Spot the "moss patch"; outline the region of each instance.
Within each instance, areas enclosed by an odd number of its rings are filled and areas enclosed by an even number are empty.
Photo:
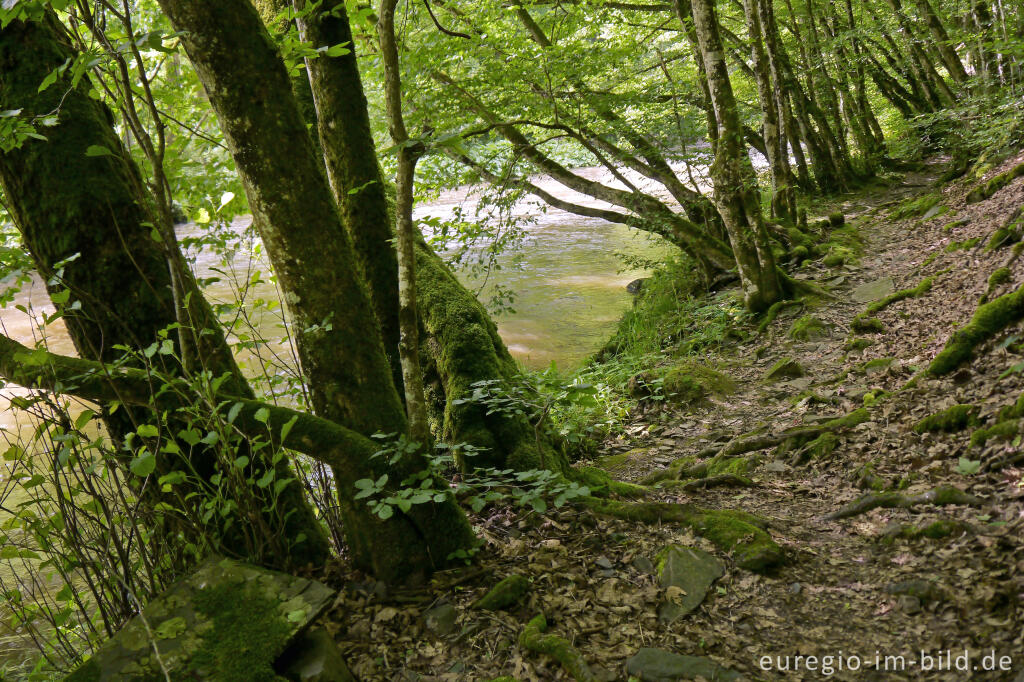
[[[783,551],[763,529],[753,524],[751,515],[738,511],[719,510],[706,512],[693,522],[696,531],[720,548],[731,553],[737,564],[742,568],[759,573],[764,573],[781,564],[784,559]]]
[[[845,351],[860,351],[874,345],[875,341],[865,338],[850,338],[845,343],[843,347]]]
[[[975,203],[987,199],[1006,186],[1016,178],[1024,175],[1024,162],[1008,171],[995,176],[972,190],[967,197],[967,203]]]
[[[765,380],[769,382],[773,382],[805,376],[806,372],[801,365],[791,358],[783,358],[777,362],[769,369],[765,375]]]
[[[690,361],[684,361],[668,370],[664,375],[662,385],[666,395],[669,399],[685,404],[697,403],[712,394],[722,396],[728,395],[736,391],[736,384],[731,378],[698,362]]]
[[[865,334],[884,333],[886,329],[885,325],[878,319],[861,313],[854,317],[851,323],[851,330],[856,333]]]
[[[971,426],[976,426],[980,423],[977,418],[978,407],[970,404],[958,404],[939,412],[928,416],[917,422],[913,429],[917,433],[950,433],[960,431]]]
[[[489,611],[505,610],[518,604],[528,592],[531,584],[528,578],[518,574],[512,574],[502,580],[478,600],[472,604],[472,608]]]
[[[810,315],[806,315],[795,320],[787,332],[788,337],[795,340],[806,341],[816,339],[823,338],[829,335],[829,329],[827,325],[816,317]]]
[[[971,435],[971,445],[974,447],[980,447],[985,445],[987,441],[992,439],[1011,440],[1020,434],[1020,422],[1016,420],[1005,420],[997,423],[990,427],[977,430]]]
[[[909,199],[901,203],[889,216],[894,220],[903,220],[913,218],[918,218],[924,215],[941,201],[941,194],[929,194]]]
[[[948,253],[952,253],[961,250],[967,250],[975,247],[981,241],[982,237],[973,238],[961,241],[956,241],[952,242],[945,247],[945,251]]]

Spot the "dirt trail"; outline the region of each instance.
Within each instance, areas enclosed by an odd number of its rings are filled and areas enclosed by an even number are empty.
[[[383,596],[373,584],[349,586],[331,623],[357,675],[364,680],[485,680],[505,674],[520,680],[570,679],[550,658],[526,651],[517,639],[527,619],[543,611],[554,633],[572,641],[602,680],[627,680],[626,665],[643,646],[709,658],[750,680],[1024,680],[1024,492],[1022,474],[1019,439],[970,447],[971,427],[954,433],[915,433],[918,420],[958,403],[972,404],[971,419],[990,426],[999,407],[1014,403],[1024,389],[1024,373],[1001,374],[1023,359],[1016,344],[1000,349],[1000,341],[1023,331],[1016,324],[982,347],[965,369],[939,380],[919,376],[912,388],[903,387],[942,347],[954,328],[970,320],[993,272],[1004,264],[1012,249],[985,250],[989,237],[1024,201],[1024,181],[1019,179],[984,202],[966,204],[967,184],[951,184],[904,221],[889,216],[908,199],[938,192],[929,175],[913,175],[879,199],[856,195],[841,207],[866,240],[859,264],[802,271],[830,289],[835,299],[810,308],[787,307],[764,333],[702,359],[736,379],[739,391],[690,411],[655,410],[639,418],[626,439],[610,445],[601,461],[618,477],[631,481],[747,432],[773,433],[868,408],[868,421],[839,433],[835,448],[805,462],[798,450],[753,452],[752,487],[656,492],[655,497],[717,509],[741,509],[765,517],[772,536],[786,549],[787,563],[767,577],[740,569],[708,541],[672,524],[647,525],[609,520],[568,508],[544,517],[507,510],[477,519],[487,544],[481,570],[440,576],[427,592]],[[667,543],[702,548],[724,560],[726,570],[696,612],[667,626],[656,618],[665,596],[652,562]],[[949,484],[979,498],[980,506],[881,508],[838,521],[825,518],[876,487],[913,496]],[[519,607],[494,613],[475,611],[469,605],[500,578],[515,572],[532,580],[531,594]],[[849,329],[870,298],[917,285],[926,277],[934,277],[928,292],[893,303],[876,314],[885,332],[854,335]],[[794,321],[810,314],[828,329],[819,338],[792,340],[786,333]],[[785,357],[800,363],[807,376],[766,384],[765,373]],[[1024,285],[1024,260],[1017,260],[993,297]],[[848,351],[850,339],[871,339],[868,347]],[[1024,154],[991,173],[1019,164]],[[452,622],[437,626],[437,613]]]

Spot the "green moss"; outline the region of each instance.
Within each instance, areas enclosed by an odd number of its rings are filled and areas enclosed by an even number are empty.
[[[883,371],[887,369],[895,362],[895,358],[886,357],[872,359],[864,363],[860,368],[862,372],[869,374],[874,373],[875,370]]]
[[[863,242],[856,228],[851,224],[830,231],[828,240],[821,246],[826,253],[822,263],[827,267],[836,267],[846,264],[856,263],[859,255],[863,249]]]
[[[860,424],[870,420],[870,412],[865,408],[859,408],[841,417],[824,422],[824,426],[829,429],[852,428]]]
[[[917,422],[913,428],[916,433],[950,433],[960,431],[971,426],[976,426],[980,423],[977,418],[978,407],[970,404],[958,404],[926,417]]]
[[[930,363],[928,371],[934,376],[942,376],[953,371],[970,358],[976,347],[992,338],[1008,326],[1024,318],[1024,287],[979,306],[970,322],[952,335],[941,352]]]
[[[508,609],[518,604],[529,591],[531,584],[527,577],[517,574],[512,574],[499,582],[484,595],[472,604],[471,608],[489,611],[496,611]]]
[[[587,466],[588,467],[570,468],[566,475],[568,479],[582,484],[588,487],[593,494],[598,495],[612,494],[630,498],[643,496],[647,491],[645,487],[613,479],[605,470],[597,467]]]
[[[974,447],[980,447],[985,445],[987,441],[992,439],[1011,440],[1020,434],[1020,423],[1016,420],[1009,420],[999,422],[990,427],[976,430],[971,437],[971,445]]]
[[[894,220],[901,220],[921,217],[941,201],[941,194],[927,194],[922,196],[909,199],[901,203],[889,216]]]
[[[990,251],[1012,245],[1020,242],[1022,237],[1021,232],[1016,224],[1001,227],[995,230],[989,239],[986,247],[986,251]]]
[[[787,336],[792,339],[804,341],[822,338],[829,335],[828,326],[816,317],[809,315],[801,317],[794,321],[787,332]]]
[[[589,682],[596,680],[586,661],[567,639],[553,635],[544,635],[548,625],[544,615],[540,614],[528,622],[519,637],[520,646],[529,651],[546,655],[558,661],[568,673],[570,678],[583,682]]]
[[[1014,404],[1001,407],[997,414],[997,422],[1005,421],[1024,417],[1024,393],[1022,393]]]
[[[878,318],[870,317],[862,313],[854,317],[851,323],[851,330],[856,333],[862,334],[875,333],[885,333],[886,329],[885,325]]]
[[[843,265],[850,259],[850,255],[845,249],[833,249],[826,254],[822,261],[825,266],[830,267],[838,267]]]
[[[870,391],[863,396],[862,400],[864,407],[872,407],[878,404],[891,394],[887,391],[881,390],[877,390],[873,391]]]
[[[844,345],[844,351],[860,351],[874,345],[875,341],[865,338],[858,338],[854,337],[847,340]]]
[[[866,311],[866,315],[873,315],[894,303],[910,298],[914,298],[922,296],[930,291],[934,282],[934,276],[923,279],[916,287],[898,291],[868,305]]]
[[[820,435],[809,443],[806,450],[806,456],[811,459],[822,459],[827,457],[833,453],[839,444],[839,439],[833,432],[827,432]]]
[[[784,560],[784,553],[780,546],[772,540],[768,533],[752,522],[752,516],[743,512],[728,510],[705,511],[693,524],[696,531],[720,548],[731,553],[737,564],[742,568],[759,573],[767,572],[780,565]]]
[[[990,289],[1001,285],[1007,283],[1011,280],[1011,273],[1008,267],[1000,267],[991,274],[988,280],[988,284]]]
[[[982,237],[973,238],[961,241],[956,241],[952,242],[945,247],[945,251],[948,253],[952,253],[961,250],[967,250],[973,248],[981,241]]]
[[[845,217],[842,213],[837,212],[829,214],[828,219],[829,225],[834,228],[842,227],[845,223]]]
[[[967,196],[967,203],[974,203],[987,199],[1006,186],[1016,178],[1024,175],[1024,162],[1008,171],[995,176],[974,189]]]
[[[742,476],[747,474],[756,464],[756,460],[752,462],[752,458],[744,457],[720,457],[716,456],[707,462],[706,471],[705,475],[709,477],[724,474],[732,474]]]
[[[631,455],[633,451],[602,457],[597,460],[598,466],[604,470],[613,473],[621,472],[630,459]]]
[[[791,358],[783,358],[774,364],[765,374],[765,380],[771,382],[802,377],[806,374],[801,365]]]
[[[952,520],[940,520],[930,524],[924,528],[920,530],[919,535],[932,539],[941,539],[963,531],[964,524],[960,522]]]
[[[683,404],[692,404],[702,400],[711,394],[723,396],[733,393],[736,389],[736,384],[731,378],[724,374],[692,360],[687,360],[672,367],[664,374],[663,383],[663,388],[667,397]]]
[[[810,255],[810,249],[803,245],[799,245],[792,248],[789,255],[792,262],[799,263],[803,263]]]
[[[279,679],[272,666],[291,629],[280,613],[279,602],[269,596],[254,583],[222,583],[211,585],[197,591],[193,597],[193,607],[212,622],[212,627],[202,633],[202,640],[190,663],[190,669],[202,679],[229,681],[241,680],[275,682]]]
[[[948,233],[955,229],[968,225],[970,221],[966,219],[962,219],[960,220],[953,221],[943,226],[942,231]]]

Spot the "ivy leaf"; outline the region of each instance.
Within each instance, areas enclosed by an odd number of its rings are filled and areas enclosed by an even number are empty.
[[[156,467],[156,458],[152,453],[144,452],[132,460],[129,467],[132,473],[139,477],[144,478],[148,476],[154,472]]]

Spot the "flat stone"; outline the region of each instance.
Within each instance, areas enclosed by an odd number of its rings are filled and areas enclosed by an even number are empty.
[[[934,217],[946,208],[941,204],[937,204],[931,208],[922,216],[921,220],[926,221]]]
[[[672,596],[659,607],[659,620],[667,624],[671,623],[693,612],[704,600],[713,582],[724,575],[724,568],[721,562],[706,552],[694,548],[670,545],[659,553],[659,583]]]
[[[457,613],[454,607],[450,604],[443,604],[427,610],[423,616],[425,627],[435,635],[443,637],[453,632],[456,628],[456,619]]]
[[[652,575],[656,573],[656,569],[653,563],[649,558],[642,556],[638,556],[632,560],[631,564],[634,569],[641,573]]]
[[[315,628],[300,636],[285,653],[279,663],[282,675],[292,682],[356,682],[343,659],[337,644],[324,628]]]
[[[129,679],[166,679],[161,664],[172,679],[227,680],[232,673],[220,670],[222,645],[210,639],[217,634],[216,620],[226,617],[247,631],[251,628],[260,635],[260,650],[233,652],[236,657],[254,659],[253,673],[258,672],[259,660],[265,661],[267,673],[271,665],[288,647],[333,601],[334,591],[321,583],[219,557],[210,557],[189,577],[179,581],[151,600],[139,615],[133,618],[91,657],[65,678],[66,682],[104,682]],[[210,614],[203,612],[204,599],[214,599],[213,603],[228,604],[245,610],[234,613],[231,607]],[[200,666],[193,661],[202,651],[206,662]],[[153,654],[154,645],[161,655],[159,664]]]
[[[680,680],[691,680],[700,677],[710,682],[731,682],[742,679],[741,674],[723,667],[710,658],[687,656],[652,648],[642,648],[626,662],[627,673],[638,678],[643,682],[674,682]]]
[[[874,281],[863,284],[855,288],[852,293],[852,297],[856,302],[863,303],[867,303],[881,299],[891,294],[895,291],[895,283],[891,277],[886,277]]]

